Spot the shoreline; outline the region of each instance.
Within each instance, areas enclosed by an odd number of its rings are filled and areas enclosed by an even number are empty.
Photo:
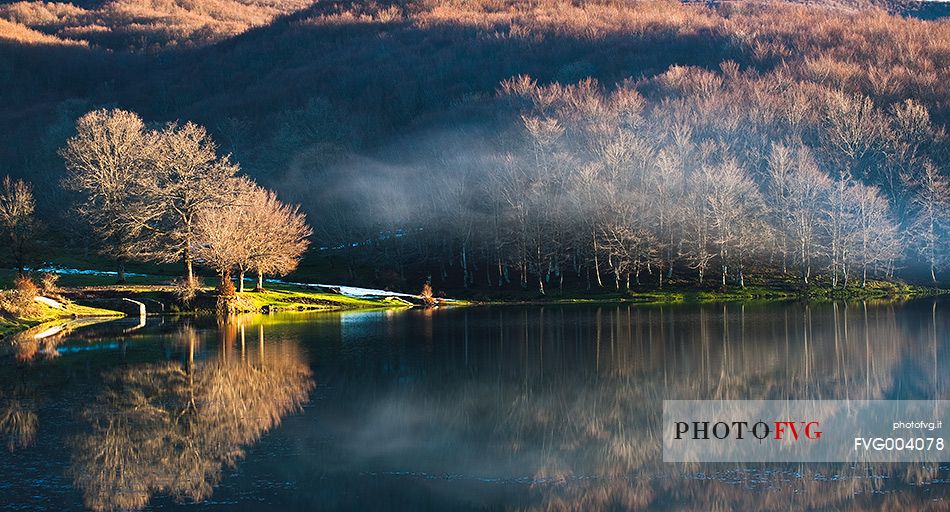
[[[846,289],[815,286],[799,290],[775,287],[752,286],[744,288],[712,289],[701,289],[686,287],[673,287],[666,289],[653,289],[613,291],[555,292],[544,295],[521,292],[478,296],[477,294],[468,299],[471,303],[490,305],[509,305],[598,304],[621,303],[644,305],[686,304],[804,302],[811,303],[877,301],[897,301],[940,296],[950,292],[946,289],[879,281],[871,288],[850,287]]]
[[[0,315],[0,341],[5,341],[13,338],[17,335],[43,325],[85,319],[107,318],[112,319],[124,318],[127,314],[114,310],[80,305],[70,301],[64,303],[62,309],[53,308],[38,302],[39,311],[36,316],[20,317],[14,317],[7,315]]]
[[[653,305],[807,302],[899,301],[943,295],[950,291],[945,289],[925,287],[890,281],[871,281],[868,287],[832,288],[818,284],[799,289],[782,286],[753,286],[722,289],[676,286],[663,289],[556,291],[543,295],[521,290],[506,290],[489,294],[479,290],[458,291],[461,298],[437,304],[441,306],[555,305],[612,304]],[[63,287],[59,294],[67,300],[63,310],[47,308],[43,315],[29,318],[0,317],[0,340],[5,340],[44,323],[80,318],[107,317],[117,318],[128,315],[110,306],[126,298],[146,303],[149,315],[182,315],[217,314],[216,304],[218,297],[213,288],[203,288],[188,306],[180,305],[173,286],[159,284],[128,284]],[[262,291],[247,291],[236,294],[231,305],[233,313],[266,314],[280,312],[331,312],[352,310],[403,309],[424,306],[396,296],[360,298],[294,285],[274,285]]]

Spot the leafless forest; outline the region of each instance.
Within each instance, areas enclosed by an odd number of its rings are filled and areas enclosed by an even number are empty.
[[[0,171],[33,183],[38,215],[55,227],[48,237],[75,249],[103,250],[95,230],[69,219],[63,206],[85,198],[77,187],[58,188],[66,174],[62,148],[77,135],[77,119],[101,108],[119,108],[141,115],[144,131],[171,133],[201,124],[223,162],[239,162],[245,174],[305,211],[316,233],[303,267],[347,280],[410,288],[429,278],[435,287],[524,288],[543,291],[562,286],[620,288],[681,282],[744,286],[751,277],[782,274],[803,284],[862,285],[869,277],[898,277],[939,282],[947,255],[948,145],[945,129],[950,112],[950,21],[923,19],[861,2],[804,5],[783,2],[701,5],[672,2],[510,2],[485,0],[392,2],[202,2],[193,5],[115,1],[92,5],[22,2],[0,5],[0,83],[6,100],[0,108]],[[244,271],[231,250],[199,256]],[[176,257],[192,246],[182,241]],[[236,215],[222,215],[218,227]]]

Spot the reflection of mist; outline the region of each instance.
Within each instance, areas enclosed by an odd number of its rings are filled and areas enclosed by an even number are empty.
[[[93,400],[82,403],[85,431],[73,439],[70,475],[89,506],[98,510],[144,507],[159,493],[188,502],[233,492],[231,483],[214,490],[225,470],[307,400],[313,386],[309,359],[321,379],[320,406],[309,411],[305,422],[288,424],[266,440],[235,482],[275,474],[295,483],[291,498],[315,507],[362,509],[384,498],[411,508],[491,507],[541,510],[742,509],[940,510],[947,497],[946,470],[920,465],[681,465],[660,463],[659,426],[662,399],[946,398],[948,318],[941,316],[942,301],[900,304],[724,305],[653,307],[625,305],[467,308],[361,314],[298,314],[222,322],[210,330],[198,330],[204,319],[180,320],[158,337],[172,344],[143,343],[157,329],[151,322],[137,345],[172,361],[140,364],[137,351],[108,373]],[[47,433],[57,425],[43,396],[51,389],[37,389],[47,366],[72,370],[66,363],[81,359],[63,351],[62,359],[17,365],[23,390],[0,389],[0,419],[16,417],[25,421],[0,421],[0,441],[41,457]],[[292,455],[275,466],[267,460],[288,452]]]
[[[561,307],[464,310],[434,322],[432,347],[424,340],[425,324],[409,332],[421,336],[413,347],[380,354],[364,353],[364,359],[383,358],[375,364],[350,356],[344,362],[377,372],[371,376],[340,368],[338,381],[345,421],[325,434],[335,440],[333,456],[303,463],[320,467],[319,472],[448,475],[463,479],[530,483],[533,502],[539,510],[625,510],[670,505],[707,510],[816,508],[878,509],[880,493],[911,483],[931,482],[940,475],[936,465],[809,465],[788,470],[785,466],[674,465],[661,463],[659,428],[662,399],[840,399],[941,398],[949,375],[938,373],[931,357],[947,363],[932,332],[945,332],[948,320],[932,316],[929,303],[901,309],[887,304],[745,305],[678,307],[605,306],[594,309]],[[936,496],[905,492],[884,501],[911,510],[926,510],[946,490],[934,486]],[[413,315],[404,315],[399,321],[417,323]]]
[[[378,311],[349,311],[341,312],[339,316],[342,341],[346,342],[357,341],[367,336],[376,332],[379,328],[380,323],[384,321],[387,316],[387,311],[382,310]]]
[[[202,358],[195,357],[201,340],[194,328],[185,325],[177,336],[186,356],[183,361],[146,364],[116,370],[106,375],[106,387],[83,413],[91,430],[76,439],[70,472],[76,484],[83,492],[87,506],[96,510],[136,509],[144,507],[154,493],[166,493],[179,500],[201,500],[210,496],[224,468],[234,465],[243,455],[245,447],[256,442],[263,433],[279,424],[283,416],[301,408],[314,385],[303,353],[293,341],[266,345],[262,325],[257,331],[257,343],[248,343],[243,323],[226,322],[219,325],[220,337],[217,352]]]

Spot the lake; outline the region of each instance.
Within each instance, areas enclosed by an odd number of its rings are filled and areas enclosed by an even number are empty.
[[[129,320],[78,327],[23,344],[0,359],[0,510],[169,510],[739,510],[946,510],[950,509],[950,465],[720,464],[664,464],[658,434],[663,399],[950,399],[950,299],[923,299],[901,303],[746,304],[645,306],[624,304],[483,307],[248,316],[230,320],[149,318],[145,325]]]

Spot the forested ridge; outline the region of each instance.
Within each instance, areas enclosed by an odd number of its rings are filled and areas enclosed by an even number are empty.
[[[333,260],[336,277],[384,286],[410,286],[429,278],[436,287],[549,288],[564,283],[595,287],[659,286],[669,278],[742,286],[749,275],[784,272],[805,283],[819,276],[837,286],[875,276],[940,280],[947,241],[947,120],[950,113],[950,21],[922,20],[859,4],[725,3],[709,6],[671,2],[585,2],[422,1],[416,2],[319,2],[310,6],[243,3],[259,15],[226,23],[183,15],[178,32],[149,31],[143,16],[119,16],[120,3],[81,6],[84,15],[61,4],[19,3],[0,6],[0,82],[7,100],[0,111],[5,140],[0,146],[0,171],[38,183],[59,183],[66,170],[57,151],[74,132],[77,117],[103,106],[133,110],[155,126],[176,120],[198,122],[248,175],[305,209],[316,233],[309,261]],[[48,219],[61,219],[72,195],[55,185],[38,191],[38,210]],[[74,247],[93,245],[93,241],[68,230],[58,234]],[[173,10],[198,10],[217,21],[216,9],[176,3]],[[150,8],[164,13],[170,7],[155,1]]]

